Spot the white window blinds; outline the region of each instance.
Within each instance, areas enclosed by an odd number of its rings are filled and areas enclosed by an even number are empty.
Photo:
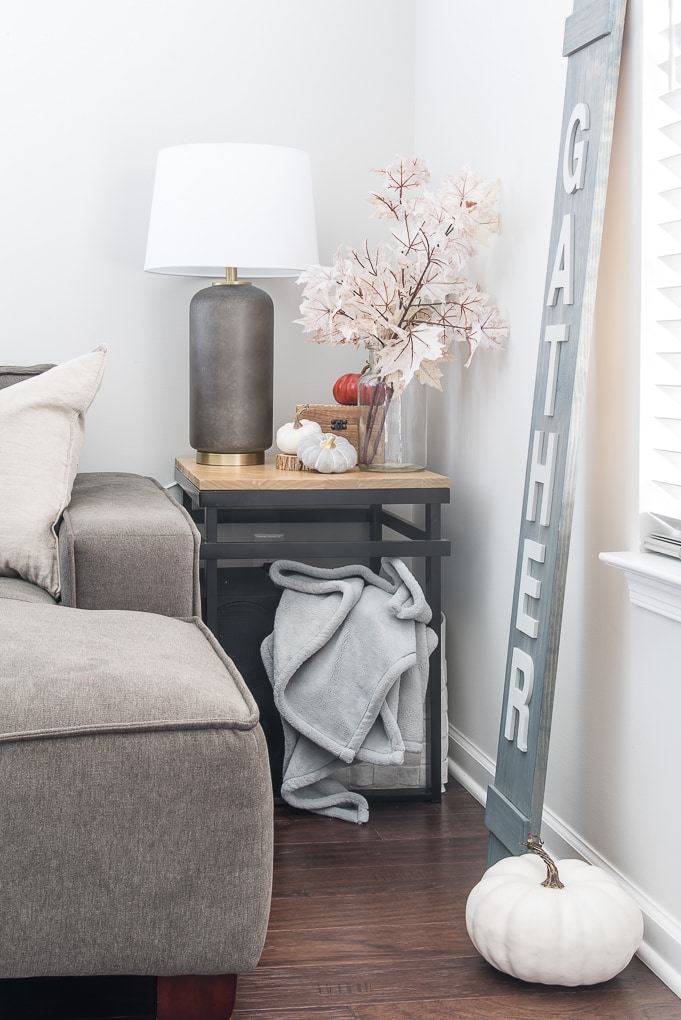
[[[643,62],[642,256],[641,351],[641,469],[640,504],[644,534],[681,528],[681,13],[679,0],[655,0],[644,4],[646,50]]]

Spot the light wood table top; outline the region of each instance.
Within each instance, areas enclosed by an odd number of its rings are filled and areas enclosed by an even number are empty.
[[[383,471],[364,471],[356,468],[343,473],[333,474],[324,474],[313,471],[294,471],[277,469],[273,458],[260,465],[228,467],[197,464],[194,457],[177,457],[175,466],[199,491],[290,490],[329,490],[432,489],[437,488],[448,489],[450,484],[449,478],[428,470],[399,472]]]

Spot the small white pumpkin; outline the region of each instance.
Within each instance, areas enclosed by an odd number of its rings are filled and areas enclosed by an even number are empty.
[[[357,462],[357,452],[353,445],[343,437],[328,433],[322,433],[304,436],[298,446],[298,457],[306,467],[316,470],[322,473],[342,473],[354,467]]]
[[[589,985],[609,980],[625,968],[642,941],[643,919],[639,907],[614,879],[601,869],[578,860],[563,860],[557,865],[541,847],[541,841],[530,836],[526,845],[531,852],[502,860],[492,866],[470,893],[466,906],[466,924],[469,936],[478,951],[494,968],[525,981],[569,986]]]
[[[306,404],[296,415],[292,422],[287,422],[278,429],[276,435],[276,445],[282,453],[290,455],[297,455],[300,439],[306,435],[322,434],[322,428],[319,423],[308,419],[302,418],[301,414],[310,406]]]

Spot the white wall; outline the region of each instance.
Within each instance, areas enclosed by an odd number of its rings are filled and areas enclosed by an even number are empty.
[[[502,229],[476,267],[480,280],[510,321],[512,336],[505,353],[478,352],[467,370],[460,357],[448,366],[445,392],[430,399],[429,463],[452,477],[452,505],[445,524],[455,550],[444,575],[451,630],[450,660],[455,678],[451,706],[453,723],[490,754],[496,751],[515,563],[551,218],[565,69],[560,58],[565,1],[547,7],[541,2],[468,4],[462,1],[432,0],[421,9],[423,19],[418,36],[416,92],[416,151],[427,156],[435,177],[469,164],[477,173],[501,180]]]
[[[0,93],[3,97],[2,154],[0,166],[0,363],[60,362],[106,342],[110,351],[104,383],[88,416],[82,468],[138,470],[171,481],[175,454],[188,453],[188,304],[200,281],[146,274],[142,271],[156,155],[164,146],[197,141],[247,141],[289,145],[307,150],[312,158],[321,260],[328,262],[339,242],[359,242],[373,229],[366,197],[375,180],[368,171],[413,146],[413,5],[411,0],[347,0],[341,12],[326,0],[193,0],[122,0],[106,5],[88,0],[35,0],[5,5],[0,23]],[[293,320],[299,315],[300,288],[292,280],[263,282],[276,305],[275,423],[290,419],[297,401],[331,401],[331,385],[339,374],[362,367],[359,354],[307,345]]]
[[[479,266],[482,285],[494,294],[512,324],[507,352],[492,357],[481,352],[468,370],[452,364],[444,396],[431,402],[430,464],[452,476],[454,498],[445,527],[453,541],[453,555],[445,569],[450,687],[450,751],[456,773],[482,799],[496,756],[534,382],[567,64],[561,56],[564,21],[574,8],[570,0],[468,3],[463,0],[432,0],[419,8],[416,90],[416,149],[441,173],[468,161],[480,173],[502,180],[502,233]],[[681,626],[629,606],[624,576],[598,562],[599,551],[635,548],[637,512],[638,247],[639,77],[640,2],[630,0],[620,83],[579,476],[566,591],[545,804],[544,837],[562,852],[578,852],[612,869],[643,905],[647,921],[644,957],[681,994],[681,883],[675,863],[681,833],[675,768],[679,709],[678,668]]]

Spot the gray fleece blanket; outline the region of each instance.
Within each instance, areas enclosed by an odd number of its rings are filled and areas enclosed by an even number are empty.
[[[341,765],[361,761],[377,764],[402,764],[405,752],[422,750],[424,709],[430,655],[438,642],[429,626],[431,612],[420,586],[401,559],[383,559],[380,576],[361,565],[325,568],[280,559],[271,566],[270,577],[283,590],[272,634],[265,639],[260,650],[281,718],[285,740],[282,798],[293,806],[359,823],[369,820],[368,804],[364,796],[348,790],[331,776]]]

